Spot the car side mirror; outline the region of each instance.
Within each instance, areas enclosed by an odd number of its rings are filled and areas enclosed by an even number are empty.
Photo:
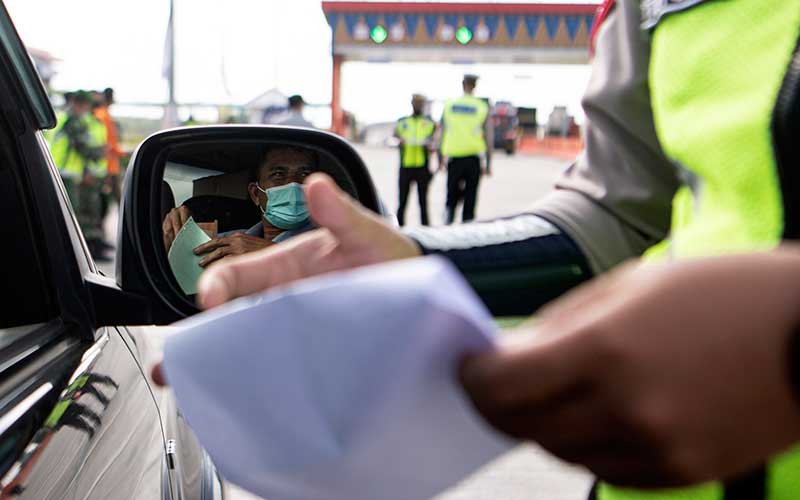
[[[319,171],[329,174],[342,188],[368,209],[378,213],[383,211],[370,175],[360,156],[346,141],[335,135],[317,130],[275,126],[228,125],[171,129],[154,134],[140,144],[131,158],[124,182],[119,231],[116,276],[119,287],[129,295],[141,297],[142,308],[128,324],[167,324],[198,312],[193,295],[195,282],[203,270],[194,251],[200,245],[237,235],[237,239],[250,238],[255,247],[277,244],[303,231],[313,229],[313,221],[303,217],[302,181],[305,175]]]

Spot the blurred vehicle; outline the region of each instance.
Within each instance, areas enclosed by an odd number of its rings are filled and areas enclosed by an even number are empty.
[[[519,120],[519,124],[522,129],[523,135],[527,135],[536,136],[538,129],[537,108],[531,107],[517,107],[517,116]]]
[[[517,108],[509,102],[498,101],[492,109],[492,116],[491,116],[494,134],[494,149],[503,149],[508,155],[512,155],[517,151],[522,134]]]
[[[576,123],[574,116],[569,114],[566,106],[555,106],[548,118],[546,130],[546,135],[550,136],[567,137],[575,137],[580,134],[580,130]]]
[[[112,499],[222,499],[222,483],[215,467],[179,413],[170,392],[153,387],[144,374],[159,355],[162,337],[170,328],[128,326],[148,323],[140,316],[145,304],[140,296],[123,291],[116,281],[100,273],[88,250],[62,182],[41,131],[54,127],[57,119],[41,82],[4,6],[0,2],[0,100],[3,104],[0,113],[0,179],[0,207],[8,215],[3,223],[7,244],[2,245],[4,296],[0,325],[0,499],[41,500],[53,498]]]

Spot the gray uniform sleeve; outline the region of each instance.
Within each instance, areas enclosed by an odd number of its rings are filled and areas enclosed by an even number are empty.
[[[666,237],[670,224],[672,198],[679,185],[678,171],[661,150],[655,130],[651,108],[648,81],[650,46],[647,34],[641,30],[639,1],[622,0],[608,17],[598,34],[597,49],[589,85],[582,101],[587,119],[585,130],[585,150],[576,162],[570,166],[556,185],[557,189],[533,207],[533,212],[555,223],[573,239],[585,255],[593,271],[600,273],[628,258],[640,255],[644,250]]]

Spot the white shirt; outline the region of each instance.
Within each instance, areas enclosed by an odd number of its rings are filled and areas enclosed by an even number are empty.
[[[276,124],[281,125],[295,126],[299,127],[310,128],[315,128],[314,125],[303,117],[301,112],[290,110],[288,115],[276,122]]]

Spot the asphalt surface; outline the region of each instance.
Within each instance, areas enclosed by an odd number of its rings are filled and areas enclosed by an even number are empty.
[[[466,480],[438,496],[437,500],[584,500],[590,487],[591,478],[584,470],[567,465],[533,446],[521,446],[484,467]],[[528,156],[507,156],[499,151],[494,158],[493,176],[482,178],[478,200],[477,217],[481,219],[497,217],[523,211],[548,192],[559,172],[568,164],[564,161]],[[364,159],[387,209],[394,212],[397,207],[397,177],[398,159],[396,149],[359,147],[359,151]],[[439,173],[434,178],[429,189],[429,209],[432,225],[443,224],[445,192],[445,174]],[[419,224],[419,213],[415,189],[411,189],[405,221],[411,226]],[[229,485],[226,498],[233,500],[257,500],[258,498]],[[107,223],[110,236],[115,234],[116,222],[112,216]],[[113,262],[100,267],[113,277]]]

